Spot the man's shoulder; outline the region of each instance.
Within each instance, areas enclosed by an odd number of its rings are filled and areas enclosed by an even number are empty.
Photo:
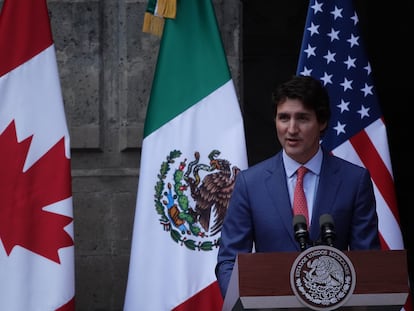
[[[278,153],[261,161],[260,161],[249,166],[245,171],[251,171],[270,170],[274,170],[277,166],[281,165],[281,152],[278,152]]]
[[[359,165],[350,161],[333,154],[329,154],[326,158],[326,162],[328,166],[332,169],[339,169],[343,172],[347,174],[351,174],[351,172],[352,172],[358,175],[368,173],[367,169],[361,165]]]

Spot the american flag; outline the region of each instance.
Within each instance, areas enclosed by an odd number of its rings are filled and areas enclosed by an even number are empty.
[[[332,115],[328,129],[321,144],[334,154],[358,165],[366,167],[370,172],[373,181],[377,204],[377,209],[381,242],[384,250],[404,248],[398,213],[391,162],[389,153],[386,128],[379,104],[372,76],[372,72],[359,29],[359,20],[351,1],[328,0],[324,1],[310,0],[300,55],[297,74],[312,76],[322,81],[330,95]]]

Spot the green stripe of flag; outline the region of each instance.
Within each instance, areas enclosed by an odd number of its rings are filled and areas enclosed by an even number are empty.
[[[215,15],[214,8],[210,0],[177,0],[177,19],[166,19],[157,62],[147,113],[144,132],[144,138],[218,88],[231,79],[223,46]]]

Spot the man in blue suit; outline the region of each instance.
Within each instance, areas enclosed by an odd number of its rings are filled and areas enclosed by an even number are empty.
[[[225,296],[236,257],[238,253],[300,251],[301,249],[296,239],[292,223],[294,215],[292,210],[294,189],[296,182],[296,171],[302,165],[308,169],[303,181],[309,216],[309,237],[312,242],[320,239],[319,217],[324,214],[331,214],[335,227],[336,236],[333,246],[341,250],[380,249],[376,205],[372,182],[368,170],[332,155],[320,146],[320,140],[329,122],[330,114],[329,95],[321,83],[312,77],[304,76],[296,76],[280,85],[274,93],[276,133],[283,149],[274,156],[259,163],[238,174],[233,192],[221,231],[221,241],[216,269],[216,274],[223,297]]]

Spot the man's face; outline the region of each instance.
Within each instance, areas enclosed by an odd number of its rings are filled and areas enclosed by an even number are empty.
[[[306,109],[300,100],[287,98],[283,103],[279,103],[277,107],[277,111],[275,120],[278,139],[287,154],[296,161],[300,163],[305,163],[312,157],[315,155],[319,147],[320,133],[326,127],[327,123],[319,124],[314,111]]]

